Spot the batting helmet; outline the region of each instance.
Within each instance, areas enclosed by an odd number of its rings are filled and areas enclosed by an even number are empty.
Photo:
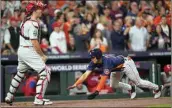
[[[26,7],[26,13],[27,15],[30,14],[37,9],[44,9],[46,5],[39,1],[40,2],[29,2]]]
[[[171,70],[171,66],[172,65],[168,64],[164,66],[164,71],[165,73],[169,73]]]
[[[92,49],[89,54],[90,54],[91,58],[97,57],[95,58],[100,59],[102,56],[102,51],[100,49],[96,48],[97,49]]]

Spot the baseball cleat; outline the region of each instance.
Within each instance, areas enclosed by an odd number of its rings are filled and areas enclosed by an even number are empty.
[[[47,100],[49,99],[41,99],[35,98],[35,101],[32,103],[35,105],[50,105],[54,102],[48,101]]]
[[[43,99],[43,101],[50,101],[50,99]]]
[[[5,100],[5,102],[11,106],[12,106],[12,100],[8,97],[6,97]]]
[[[159,86],[159,89],[156,91],[154,91],[155,95],[154,96],[155,99],[159,98],[161,95],[161,93],[164,87],[163,85]]]
[[[134,99],[136,96],[136,85],[132,86],[131,92],[131,96],[130,99]]]

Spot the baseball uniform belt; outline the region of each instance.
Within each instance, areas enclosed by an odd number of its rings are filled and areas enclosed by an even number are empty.
[[[20,46],[26,48],[30,48],[34,46],[24,46],[20,45]]]

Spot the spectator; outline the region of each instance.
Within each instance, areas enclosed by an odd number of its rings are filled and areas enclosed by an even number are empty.
[[[98,1],[90,1],[92,0],[88,1],[90,0],[86,1],[86,5],[92,8],[97,6],[98,5]]]
[[[52,53],[55,54],[62,54],[67,53],[67,45],[65,36],[64,31],[62,31],[63,26],[62,22],[56,22],[52,25],[54,30],[51,34],[50,37],[49,41],[50,39],[50,45],[52,49]]]
[[[80,18],[81,22],[84,22],[84,16],[86,12],[85,6],[82,4],[78,4],[78,8],[77,6],[79,12],[78,13],[78,17]]]
[[[19,46],[19,39],[20,33],[19,35],[20,28],[18,26],[18,20],[15,18],[13,17],[10,19],[11,25],[5,32],[4,41],[7,48],[14,54],[16,54],[16,52]]]
[[[72,28],[73,28],[73,32],[74,34],[78,34],[79,36],[81,25],[82,27],[81,21],[79,17],[80,16],[76,17],[75,16],[74,23],[74,24]]]
[[[48,1],[49,3],[45,9],[44,9],[43,13],[42,20],[46,25],[48,28],[48,30],[51,30],[47,33],[49,33],[48,38],[51,33],[52,31],[51,25],[52,27],[53,22],[51,22],[55,17],[57,15],[54,14],[56,9],[56,1]]]
[[[119,1],[118,6],[119,4],[120,9],[123,13],[123,18],[126,17],[129,9],[128,10],[129,5],[128,7],[129,2],[128,4],[129,1]]]
[[[123,35],[125,36],[125,47],[128,51],[128,48],[129,50],[127,42],[129,41],[129,33],[130,29],[133,25],[133,21],[131,16],[126,16],[124,20],[124,24],[122,28]]]
[[[162,91],[162,96],[170,96],[170,86],[172,86],[171,80],[172,82],[172,75],[171,66],[172,65],[168,64],[164,66],[164,72],[161,72],[161,76],[162,82],[164,86],[163,93]]]
[[[74,24],[72,28],[73,28],[72,33],[70,37],[70,43],[69,50],[73,52],[74,51],[76,50],[75,44],[75,40],[73,36],[73,35],[77,36],[81,34],[79,33],[82,31],[80,31],[82,26],[81,23],[79,15],[78,17],[77,15],[74,19]]]
[[[103,28],[102,30],[104,35],[107,39],[108,40],[110,40],[110,36],[112,28],[112,21],[110,17],[110,8],[107,4],[106,6],[104,6],[103,10],[104,16],[103,14],[100,18],[100,23],[102,24]],[[111,45],[110,41],[108,41],[108,44]]]
[[[89,47],[90,32],[89,31],[85,24],[81,24],[81,25],[78,29],[76,33],[73,33],[73,35],[75,43],[76,52],[87,52]]]
[[[148,49],[151,50],[153,49],[154,45],[152,45],[153,39],[154,41],[155,31],[153,31],[152,25],[148,24],[150,25],[147,25],[146,29],[147,29],[149,37],[149,42]]]
[[[161,24],[160,24],[162,29],[162,33],[163,31],[166,35],[167,36],[168,36],[170,40],[171,34],[171,30],[170,26],[167,25],[167,20],[165,16],[162,16],[161,20]]]
[[[107,24],[105,25],[110,25],[110,24],[112,21],[110,17],[110,8],[108,5],[104,6],[103,11],[104,16],[103,14],[100,18],[103,17],[105,17],[105,20]]]
[[[108,40],[110,40],[110,36],[112,28],[112,21],[110,17],[110,7],[107,5],[104,6],[102,12],[103,10],[103,15],[100,16],[99,21],[98,23],[97,21],[96,28],[96,29],[100,29],[103,33],[104,37]],[[111,41],[108,41],[108,45],[109,45],[108,49],[111,49]]]
[[[130,3],[130,9],[127,14],[127,16],[131,16],[132,19],[135,20],[139,11],[137,2],[134,1]]]
[[[28,1],[22,1],[21,4],[20,8],[23,12],[26,8],[26,4],[27,6]]]
[[[102,1],[98,1],[97,7],[98,9],[98,15],[100,16],[104,14],[103,10],[104,8],[105,1],[103,0]]]
[[[121,11],[119,6],[118,5],[118,1],[112,1],[111,7],[112,9],[110,15],[112,20],[115,20],[119,18],[123,18],[123,12]]]
[[[0,27],[0,32],[1,44],[2,48],[1,46],[2,50],[1,50],[3,54],[4,49],[5,51],[5,47],[4,40],[5,32],[7,29],[8,28],[7,19],[6,17],[2,17]]]
[[[6,1],[1,1],[0,7],[1,11],[1,17],[4,17],[5,15],[5,11],[7,11],[6,5]]]
[[[122,30],[124,33],[124,35],[128,35],[130,29],[133,25],[133,21],[131,16],[126,16],[124,20],[124,26],[123,24]]]
[[[154,17],[158,15],[158,13],[155,7],[154,1],[150,1],[150,4],[151,12]]]
[[[164,0],[156,0],[155,2],[156,6],[157,7],[155,8],[159,10],[160,8],[165,6],[165,4]]]
[[[52,31],[53,31],[52,26],[53,23],[57,21],[64,22],[64,15],[61,10],[57,9],[54,11],[54,15],[55,15],[53,19],[51,20],[50,21],[48,27],[48,31],[50,35]]]
[[[167,23],[171,28],[171,18],[172,10],[172,6],[169,11],[169,12],[166,17],[167,21]]]
[[[92,30],[92,26],[94,19],[93,18],[93,14],[92,14],[89,12],[85,14],[85,21],[83,22],[88,29],[90,33],[91,28]]]
[[[20,25],[23,20],[24,22],[25,15],[26,17],[25,11],[21,11],[19,17]]]
[[[14,13],[13,17],[17,19],[15,20],[18,20],[18,25],[20,25],[20,21],[19,23],[20,19],[20,16],[19,18],[20,13],[19,9],[14,9]]]
[[[67,1],[62,0],[61,1],[57,1],[56,6],[57,9],[61,9],[65,6],[66,2]]]
[[[100,18],[100,23],[97,24],[97,29],[103,29],[102,30],[104,37],[108,40],[112,39],[111,38],[112,25],[112,21],[110,17],[110,11],[109,7],[105,6],[103,13],[104,12],[105,13],[103,17],[103,14]],[[108,43],[108,51],[111,51],[112,47],[112,45],[111,41],[107,41]],[[100,24],[101,26],[102,24],[102,28],[101,28]],[[99,27],[100,25],[100,28]]]
[[[76,12],[75,11],[77,7],[77,5],[76,1],[68,1],[69,12],[70,11]]]
[[[101,21],[100,20],[99,11],[96,5],[95,7],[91,8],[90,12],[91,12],[93,16],[93,20],[96,21],[94,23]]]
[[[163,8],[162,6],[159,11],[159,15],[154,18],[154,24],[155,26],[159,24],[160,24],[161,20],[161,17],[164,15],[166,15],[165,10],[164,6]]]
[[[112,47],[114,51],[122,50],[123,52],[125,45],[124,40],[125,42],[125,36],[124,36],[122,31],[121,28],[122,28],[120,23],[117,21],[115,21],[113,25],[114,30],[112,31],[111,35]]]
[[[151,44],[152,48],[153,49],[167,49],[167,45],[170,43],[170,39],[167,37],[165,33],[163,33],[160,25],[157,25],[156,28],[156,32],[154,37],[151,38],[154,38],[150,40],[152,40],[151,42],[152,46]]]
[[[136,40],[132,42],[133,46],[144,47],[141,51],[145,51],[147,48],[156,50],[158,47],[156,39],[158,38],[156,31],[156,26],[160,24],[162,31],[166,35],[165,42],[165,49],[170,49],[171,46],[169,41],[171,37],[171,26],[170,28],[171,22],[171,5],[170,1],[157,0],[151,1],[144,0],[116,1],[103,0],[99,1],[87,1],[84,0],[80,1],[44,1],[49,5],[44,9],[43,16],[40,20],[42,29],[41,34],[41,38],[46,38],[48,41],[52,31],[53,33],[52,24],[55,22],[59,22],[59,21],[64,23],[63,30],[64,31],[67,44],[68,51],[73,52],[77,51],[81,52],[90,50],[90,41],[94,34],[96,29],[100,29],[102,31],[103,35],[106,39],[108,44],[108,48],[107,51],[111,51],[112,47],[111,38],[112,29],[114,33],[112,21],[119,21],[122,27],[121,33],[125,36],[124,42],[129,41],[127,46],[123,46],[128,50],[135,50],[131,49],[131,41],[133,37],[129,35],[129,33],[133,27],[136,17],[142,17],[141,23],[142,21],[142,28],[146,27],[147,29],[151,29],[148,34],[150,38],[150,44],[148,44],[148,38],[137,36],[140,39],[139,42],[144,42],[138,45],[135,44]],[[10,25],[10,21],[11,17],[15,17],[16,21],[18,20],[19,26],[24,19],[26,6],[30,2],[36,2],[34,1],[8,1],[2,1],[1,6],[1,14],[2,18],[6,23],[6,25]],[[3,53],[4,54],[10,54],[9,49],[12,51],[4,41],[4,45],[6,45],[8,49],[5,51],[5,47],[2,47],[3,48],[0,52],[6,51]],[[5,34],[1,27],[1,36]],[[48,26],[48,31],[47,29]],[[10,30],[5,30],[8,31]]]
[[[50,53],[50,49],[49,44],[46,38],[43,38],[41,41],[40,48],[41,46],[42,51],[46,54]]]
[[[153,16],[151,15],[147,15],[146,17],[145,24],[142,26],[147,27],[145,26],[150,25],[154,28],[155,27],[153,23]]]
[[[4,41],[3,40],[5,34],[5,30],[10,26],[7,24],[7,17],[2,17],[0,25],[1,34],[1,38],[2,40],[0,41]]]
[[[69,12],[65,14],[66,18],[67,21],[64,23],[63,30],[65,34],[67,45],[70,46],[69,40],[70,38],[70,32],[72,29],[72,28],[74,21],[74,12]]]
[[[148,45],[149,45],[148,41],[149,43],[149,38],[148,33],[145,27],[142,26],[142,19],[139,17],[137,17],[135,23],[136,24],[132,27],[131,28],[129,32],[129,39],[128,46],[130,50],[135,51],[146,51]]]
[[[91,40],[90,45],[90,49],[99,48],[100,48],[102,52],[106,52],[108,47],[107,40],[103,35],[101,31],[102,30],[98,30],[98,28],[95,32],[95,33],[92,39]]]
[[[42,40],[42,38],[46,38],[48,41],[47,33],[48,35],[48,29],[45,23],[40,19],[37,21],[39,22],[39,26],[41,30],[40,31],[41,35],[40,40]]]
[[[75,52],[76,50],[75,45],[75,41],[73,37],[74,36],[70,36],[70,44],[69,51],[71,52]]]
[[[20,5],[20,1],[13,1],[11,0],[6,2],[6,6],[9,10],[12,16],[14,15],[14,9],[19,9]]]

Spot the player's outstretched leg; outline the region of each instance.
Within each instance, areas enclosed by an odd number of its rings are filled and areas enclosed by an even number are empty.
[[[158,86],[158,85],[146,80],[141,79],[139,75],[138,71],[133,60],[131,59],[126,58],[125,65],[124,63],[125,67],[124,71],[128,78],[131,80],[138,86],[151,89],[155,91],[154,99],[155,98],[159,98],[161,96],[161,92],[163,88],[162,84],[161,86]]]
[[[132,86],[126,83],[120,82],[118,82],[120,81],[116,79],[116,75],[115,74],[117,73],[113,72],[112,72],[110,76],[110,87],[115,88],[121,88],[130,92],[130,96],[132,96],[129,98],[134,99],[136,96],[136,86],[134,86],[136,85]]]
[[[49,100],[47,99],[44,99],[44,95],[48,84],[50,80],[50,74],[51,74],[49,69],[47,68],[45,68],[39,72],[40,77],[37,83],[36,92],[36,94],[34,104],[37,105],[49,105],[53,103]]]
[[[23,78],[24,78],[25,72],[21,72],[19,70],[12,80],[11,83],[9,90],[9,93],[8,91],[7,95],[5,99],[5,102],[10,105],[12,105],[13,99],[14,99],[14,95],[16,92]]]

